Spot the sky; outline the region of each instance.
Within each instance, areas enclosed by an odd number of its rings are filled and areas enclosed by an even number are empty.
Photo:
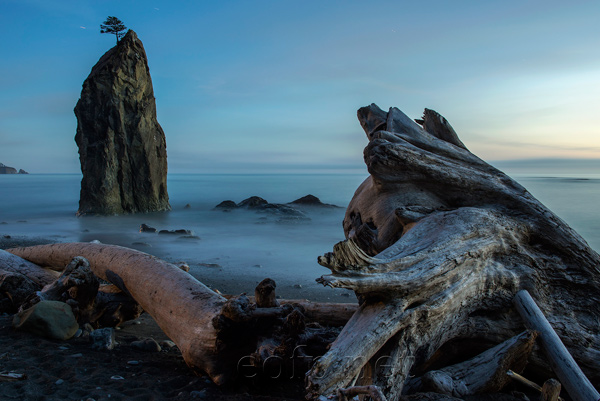
[[[470,151],[492,164],[541,160],[551,166],[565,162],[599,167],[600,145],[600,1],[454,0],[423,1],[233,0],[214,1],[106,0],[0,0],[0,163],[35,173],[80,173],[75,136],[77,122],[73,110],[81,92],[81,85],[99,58],[116,43],[114,35],[100,34],[99,26],[109,15],[118,17],[141,38],[147,53],[156,99],[158,120],[166,133],[169,173],[334,172],[366,172],[361,155],[367,140],[356,118],[356,109],[374,102],[383,109],[397,107],[411,117],[419,119],[425,107],[436,110],[447,118]]]

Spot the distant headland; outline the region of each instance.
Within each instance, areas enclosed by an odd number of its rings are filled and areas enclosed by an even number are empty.
[[[29,174],[29,173],[22,169],[20,169],[18,170],[12,167],[7,166],[2,163],[0,163],[0,174]]]

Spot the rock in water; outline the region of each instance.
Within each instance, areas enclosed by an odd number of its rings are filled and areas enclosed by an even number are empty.
[[[78,123],[75,140],[79,148],[80,162],[83,175],[78,215],[93,214],[118,214],[170,210],[167,189],[167,159],[165,135],[156,118],[156,107],[146,54],[142,43],[131,29],[118,44],[101,57],[83,84],[81,96],[74,110]]]

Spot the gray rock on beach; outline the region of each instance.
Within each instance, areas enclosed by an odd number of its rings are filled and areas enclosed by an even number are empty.
[[[57,301],[41,301],[25,311],[21,311],[14,316],[12,324],[17,329],[27,331],[37,335],[53,339],[62,340],[67,340],[74,336],[79,328],[78,324],[69,305],[65,303]]]
[[[170,210],[167,188],[167,159],[165,135],[157,120],[154,94],[146,54],[142,43],[133,31],[129,31],[120,42],[101,57],[83,84],[81,96],[74,110],[77,120],[77,132],[75,138],[79,151],[82,174],[81,189],[78,215],[95,214],[107,215]]]
[[[100,350],[112,350],[116,345],[115,336],[115,332],[113,328],[101,328],[93,331],[90,335],[92,342],[92,348]]]
[[[152,338],[145,338],[147,339],[137,341],[133,341],[130,345],[134,348],[145,351],[150,352],[159,352],[162,350],[160,345]]]

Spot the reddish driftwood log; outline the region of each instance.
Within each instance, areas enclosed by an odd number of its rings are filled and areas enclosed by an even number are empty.
[[[305,372],[313,358],[323,354],[340,330],[320,326],[317,322],[330,320],[338,324],[353,311],[353,306],[346,304],[323,305],[304,301],[298,303],[281,300],[282,306],[273,306],[275,282],[267,278],[256,290],[264,296],[260,303],[265,307],[258,307],[245,296],[233,297],[228,300],[210,289],[176,266],[144,253],[118,246],[84,243],[70,243],[11,249],[13,253],[42,266],[63,264],[75,255],[82,256],[89,260],[93,272],[100,277],[111,282],[124,292],[130,295],[153,317],[161,328],[179,347],[186,362],[192,369],[206,372],[216,384],[221,384],[236,376],[239,362],[246,356],[253,356],[256,366],[264,366],[267,361],[278,359],[294,364],[294,372]]]
[[[75,256],[82,256],[90,261],[92,270],[97,276],[114,284],[121,290],[130,295],[154,318],[160,327],[179,347],[186,362],[191,368],[206,372],[216,384],[223,383],[232,373],[229,367],[231,362],[222,359],[216,347],[217,333],[212,324],[212,319],[219,314],[226,300],[176,266],[145,253],[117,246],[87,243],[67,243],[10,249],[8,251],[41,266],[64,266]]]
[[[333,252],[319,258],[319,263],[329,268],[332,273],[319,279],[325,285],[355,290],[362,303],[327,354],[318,360],[307,377],[309,396],[335,395],[337,389],[343,388],[367,366],[374,366],[368,384],[377,385],[389,399],[398,399],[410,374],[424,374],[439,355],[465,354],[486,349],[515,335],[525,327],[512,305],[513,296],[521,289],[528,289],[583,371],[593,383],[600,383],[597,362],[600,358],[600,256],[573,230],[512,179],[469,152],[445,119],[431,110],[425,111],[421,127],[395,107],[385,112],[373,104],[357,112],[369,141],[363,155],[370,175],[358,188],[347,209],[343,225],[347,240],[335,245]]]

